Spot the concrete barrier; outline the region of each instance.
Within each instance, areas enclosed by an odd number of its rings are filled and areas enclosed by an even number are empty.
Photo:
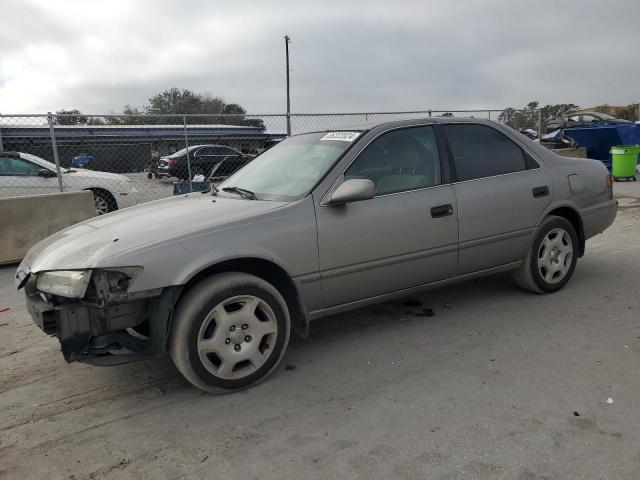
[[[552,149],[553,152],[559,155],[567,157],[578,158],[587,158],[587,152],[585,147],[579,147],[575,148],[570,148]]]
[[[92,192],[88,191],[48,194],[18,197],[0,198],[0,264],[18,262],[23,258],[28,249],[39,241],[56,232],[74,224],[92,217],[96,215]]]

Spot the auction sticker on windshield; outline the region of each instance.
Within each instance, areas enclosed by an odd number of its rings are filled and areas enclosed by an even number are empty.
[[[346,132],[341,132],[335,131],[337,132],[331,132],[327,134],[320,139],[322,141],[345,141],[350,142],[354,140],[359,136],[360,132],[352,132],[344,131]]]

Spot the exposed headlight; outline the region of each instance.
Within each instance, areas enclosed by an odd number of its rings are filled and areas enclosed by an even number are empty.
[[[42,272],[37,275],[36,288],[41,291],[68,298],[82,298],[84,295],[90,280],[91,274],[91,270],[85,270],[81,271],[56,271]]]

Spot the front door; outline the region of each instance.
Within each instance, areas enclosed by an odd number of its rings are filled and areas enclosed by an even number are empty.
[[[376,188],[376,196],[371,199],[339,206],[326,206],[316,198],[320,269],[325,308],[336,306],[456,276],[458,227],[456,199],[452,186],[442,184],[440,157],[432,126],[419,126],[392,130],[379,136],[369,144],[344,172],[344,179],[365,178],[372,180]]]

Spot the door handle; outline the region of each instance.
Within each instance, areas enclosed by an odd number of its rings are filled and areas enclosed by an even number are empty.
[[[431,208],[431,216],[434,218],[438,218],[450,215],[454,214],[453,213],[453,208],[451,204],[443,204],[445,205],[441,205],[434,207]]]
[[[533,197],[536,198],[543,197],[549,195],[549,187],[547,186],[539,186],[541,187],[537,187],[533,188],[532,193],[533,191]]]

